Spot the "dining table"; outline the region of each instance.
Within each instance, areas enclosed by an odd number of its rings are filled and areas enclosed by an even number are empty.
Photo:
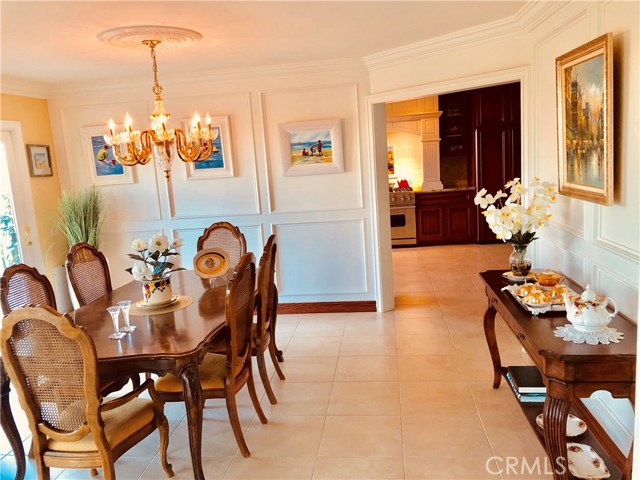
[[[152,308],[146,307],[141,303],[143,295],[140,283],[133,281],[114,290],[69,314],[76,324],[84,327],[93,340],[96,351],[99,377],[102,384],[140,373],[153,373],[161,376],[172,372],[182,381],[188,426],[190,451],[195,479],[204,479],[201,456],[203,412],[204,401],[198,373],[198,368],[210,345],[224,339],[226,284],[216,285],[207,279],[202,279],[189,269],[172,273],[171,279],[172,291],[177,303],[172,311],[167,312],[168,307]],[[132,314],[129,322],[137,328],[118,341],[108,338],[113,331],[112,320],[106,309],[124,300],[132,300]]]

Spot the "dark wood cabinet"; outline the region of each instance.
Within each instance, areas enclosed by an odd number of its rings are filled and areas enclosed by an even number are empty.
[[[440,120],[440,176],[446,191],[421,194],[417,196],[416,214],[417,218],[417,240],[419,245],[455,243],[500,243],[489,228],[484,217],[473,203],[474,193],[484,188],[492,194],[503,188],[506,182],[516,177],[521,177],[520,83],[513,83],[441,95],[438,98],[438,105],[442,113]],[[476,188],[470,191],[456,190],[465,187]]]
[[[484,188],[492,194],[503,188],[506,182],[516,177],[521,177],[520,120],[520,84],[516,83],[480,89],[471,92],[471,100],[473,116],[472,121],[472,127],[474,134],[473,140],[475,147],[472,151],[472,162],[476,168],[476,174],[475,183],[477,190]],[[478,215],[478,243],[494,243],[499,242],[489,228],[482,215]]]
[[[428,245],[474,243],[476,239],[477,209],[473,202],[475,190],[454,190],[450,191],[416,193],[416,218],[417,240],[418,245]]]
[[[445,188],[454,188],[473,186],[474,171],[472,161],[471,148],[472,132],[471,97],[467,91],[439,96],[439,107],[442,112],[440,119],[440,166],[441,180]]]

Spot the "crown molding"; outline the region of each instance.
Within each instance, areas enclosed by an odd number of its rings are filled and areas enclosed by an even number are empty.
[[[49,98],[50,91],[50,87],[47,83],[21,79],[7,76],[2,76],[0,79],[0,93],[14,95],[45,99]]]
[[[213,70],[198,72],[191,72],[179,76],[163,75],[163,86],[166,90],[167,86],[200,83],[211,83],[213,78],[216,83],[227,83],[234,84],[240,81],[246,81],[253,78],[278,77],[293,77],[318,73],[325,73],[343,71],[347,69],[361,68],[364,72],[366,68],[361,57],[340,60],[324,61],[313,61],[301,63],[260,66],[222,70]],[[142,88],[140,89],[148,89],[150,85],[149,78],[133,78],[111,81],[104,85],[97,85],[93,82],[85,82],[69,83],[58,86],[52,86],[49,91],[50,97],[62,97],[77,94],[84,94],[99,91],[107,92],[107,91]]]
[[[520,33],[529,33],[570,2],[565,1],[551,2],[542,2],[535,0],[530,0],[515,14],[510,17],[437,37],[420,42],[388,50],[367,56],[363,59],[368,69],[373,70],[401,64],[416,60],[422,57],[480,43],[502,37]]]

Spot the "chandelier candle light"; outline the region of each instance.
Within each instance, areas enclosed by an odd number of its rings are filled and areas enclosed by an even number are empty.
[[[167,128],[167,122],[172,115],[165,110],[161,94],[163,89],[158,80],[155,48],[163,41],[156,39],[145,39],[140,42],[150,48],[153,67],[154,83],[152,91],[155,95],[155,107],[151,115],[151,128],[143,131],[134,130],[132,120],[127,112],[125,119],[125,132],[115,133],[115,124],[111,118],[109,122],[109,134],[104,135],[105,142],[113,147],[115,157],[121,165],[130,166],[138,164],[146,165],[153,156],[162,169],[167,180],[170,178],[171,166],[175,153],[183,162],[193,162],[205,160],[210,156],[213,150],[212,142],[217,138],[219,132],[211,127],[211,119],[208,112],[205,119],[205,126],[201,126],[201,117],[196,113],[193,118],[190,129],[186,132],[178,128]],[[144,32],[148,30],[150,35],[158,32],[178,30],[180,34],[189,33],[192,39],[201,37],[199,33],[173,27],[142,27],[135,30],[132,26],[123,33],[118,29],[109,30],[99,35],[100,40],[120,46],[131,46],[121,41],[127,35],[139,37]]]
[[[474,199],[474,203],[484,210],[483,214],[491,230],[497,235],[495,237],[513,245],[513,251],[509,259],[512,274],[519,277],[528,275],[532,265],[527,248],[530,243],[536,239],[536,232],[539,228],[548,224],[551,215],[548,211],[549,207],[556,201],[557,187],[556,183],[542,182],[536,176],[529,188],[523,188],[519,178],[509,181],[505,186],[506,193],[500,190],[494,195],[488,194],[484,188],[479,191]]]

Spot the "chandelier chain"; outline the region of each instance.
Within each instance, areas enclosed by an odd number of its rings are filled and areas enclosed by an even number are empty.
[[[154,86],[152,87],[152,91],[156,96],[160,96],[163,90],[162,86],[159,84],[157,72],[157,65],[155,47],[161,42],[158,40],[146,40],[141,43],[143,43],[150,47],[151,53],[152,63],[154,82]]]

